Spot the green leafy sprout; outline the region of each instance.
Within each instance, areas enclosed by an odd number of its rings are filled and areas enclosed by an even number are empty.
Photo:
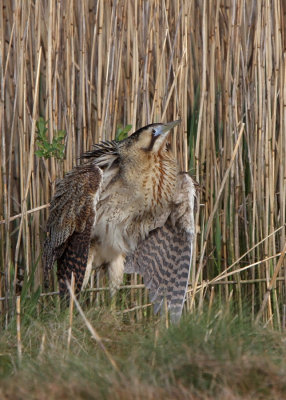
[[[59,130],[54,132],[54,136],[51,144],[49,141],[47,136],[48,126],[47,128],[48,122],[43,117],[39,117],[39,118],[36,124],[37,128],[37,134],[36,143],[39,149],[34,152],[39,157],[43,157],[47,159],[54,157],[59,160],[64,160],[64,153],[65,149],[64,140],[66,133],[64,130]]]
[[[124,139],[128,136],[128,132],[131,130],[132,126],[133,125],[126,125],[124,128],[122,125],[118,125],[117,128],[115,137],[116,141],[120,141]]]

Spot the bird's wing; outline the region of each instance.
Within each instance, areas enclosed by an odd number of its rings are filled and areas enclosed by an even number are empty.
[[[72,271],[74,272],[76,285],[76,289],[80,290],[82,283],[86,266],[89,250],[91,229],[95,218],[95,207],[101,190],[102,174],[102,169],[91,163],[75,167],[72,171],[66,174],[64,178],[56,183],[56,190],[50,206],[50,214],[47,223],[47,236],[43,248],[43,260],[45,275],[52,267],[57,259],[59,284],[61,293],[66,292],[66,287],[65,283],[66,279],[70,280]]]
[[[131,273],[136,272],[143,276],[145,286],[150,289],[150,297],[154,305],[155,314],[162,307],[164,298],[166,297],[171,316],[172,321],[176,322],[180,319],[185,298],[189,277],[190,267],[192,255],[193,241],[195,234],[195,224],[194,219],[195,197],[196,192],[193,180],[185,173],[181,173],[178,178],[178,190],[174,201],[174,205],[172,211],[164,225],[150,232],[147,238],[140,242],[133,254],[127,256],[125,264],[125,273]]]

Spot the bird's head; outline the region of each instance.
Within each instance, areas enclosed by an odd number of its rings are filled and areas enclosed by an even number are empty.
[[[177,172],[177,164],[175,156],[170,148],[168,137],[171,130],[181,122],[179,120],[168,123],[154,123],[141,128],[135,132],[129,137],[118,143],[121,175],[122,179],[135,189],[137,187],[138,191],[142,196],[146,204],[152,208],[157,202],[161,204],[169,201],[172,196],[175,189],[176,176]]]
[[[148,169],[150,161],[153,165],[156,158],[163,158],[169,161],[175,162],[175,159],[170,149],[168,137],[171,130],[181,122],[181,120],[177,120],[169,123],[153,123],[139,129],[127,138],[118,142],[114,141],[106,141],[95,145],[93,150],[83,153],[81,157],[83,159],[92,159],[92,162],[99,166],[103,169],[120,164],[122,169],[123,167],[131,164],[136,165],[137,171],[140,166],[144,169]]]
[[[167,144],[170,131],[181,122],[181,120],[177,120],[172,122],[166,123],[154,123],[141,128],[135,132],[128,138],[121,142],[124,149],[127,153],[131,156],[134,151],[138,157],[140,152],[144,155],[149,154],[156,154],[164,150],[168,150]]]

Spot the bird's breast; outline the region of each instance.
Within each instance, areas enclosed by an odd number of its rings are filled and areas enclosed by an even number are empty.
[[[139,240],[143,239],[148,235],[150,231],[164,224],[169,214],[176,186],[176,180],[177,172],[176,165],[165,162],[161,160],[152,160],[151,166],[145,169],[130,169],[129,173],[121,177],[119,171],[113,172],[107,172],[103,177],[102,191],[96,204],[96,208],[95,212],[96,216],[94,225],[92,231],[92,237],[95,238],[98,244],[98,249],[102,254],[103,259],[108,262],[119,254],[126,254],[135,249]]]

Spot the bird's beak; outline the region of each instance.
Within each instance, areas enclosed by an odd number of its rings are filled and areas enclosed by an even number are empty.
[[[176,126],[180,124],[181,123],[181,119],[178,120],[174,121],[173,121],[165,124],[165,126],[166,132],[171,130],[172,129]]]
[[[156,130],[155,136],[163,135],[161,136],[166,137],[167,133],[176,126],[181,123],[181,120],[177,120],[167,123],[161,124]]]

